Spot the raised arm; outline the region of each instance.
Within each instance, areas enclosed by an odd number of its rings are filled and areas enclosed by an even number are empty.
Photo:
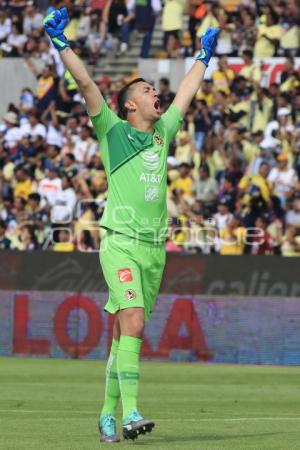
[[[92,115],[96,115],[100,110],[101,103],[104,99],[99,89],[89,75],[85,67],[81,61],[75,53],[68,47],[60,52],[62,60],[65,66],[69,71],[75,80],[78,86],[80,91],[86,102],[88,111]]]
[[[176,95],[173,102],[181,112],[182,116],[185,115],[191,102],[198,90],[204,77],[205,71],[213,54],[215,48],[217,44],[217,39],[220,32],[220,28],[209,28],[202,38],[202,48],[193,65],[189,71],[182,80],[180,84]]]
[[[99,112],[103,97],[98,88],[89,75],[84,65],[70,47],[68,41],[64,35],[64,30],[69,21],[67,9],[64,7],[59,10],[55,10],[48,15],[44,20],[44,27],[55,47],[59,52],[65,67],[71,74],[75,80],[87,104],[88,111],[91,115],[95,115]]]

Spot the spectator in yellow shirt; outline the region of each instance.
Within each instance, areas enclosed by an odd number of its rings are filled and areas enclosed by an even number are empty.
[[[174,217],[170,219],[170,222],[168,230],[168,241],[178,246],[180,246],[180,250],[178,251],[181,251],[184,244],[186,240],[186,233],[187,229],[183,225],[179,217]]]
[[[175,151],[175,156],[176,160],[179,164],[183,163],[192,164],[195,152],[195,145],[192,136],[186,131],[180,131],[178,134],[178,144]]]
[[[239,123],[242,127],[248,128],[249,120],[249,102],[245,101],[239,96],[237,92],[232,91],[229,98],[230,103],[228,104],[227,108],[227,112],[230,117],[231,121]]]
[[[298,25],[297,24],[297,17],[292,17],[288,25],[288,29],[285,29],[285,31],[281,37],[280,43],[280,47],[284,50],[285,54],[297,55],[300,45],[300,29]]]
[[[278,23],[278,15],[273,11],[269,11],[266,16],[266,23],[259,25],[258,29],[257,40],[254,49],[254,55],[257,57],[270,57],[274,56],[278,44],[283,34],[283,29]]]
[[[294,58],[290,57],[286,60],[284,67],[284,69],[281,74],[280,79],[280,92],[288,92],[293,90],[300,86],[300,78],[299,69],[298,72],[295,68],[295,63]]]
[[[183,25],[182,16],[183,18],[183,13],[185,2],[185,0],[165,0],[162,17],[162,28],[164,32],[164,36],[163,41],[164,48],[166,48],[168,41],[170,35],[174,35],[176,39],[179,39],[179,33],[181,32]]]
[[[205,6],[206,12],[205,16],[200,25],[197,31],[197,37],[200,37],[199,38],[206,32],[208,28],[215,28],[219,26],[219,22],[215,14],[215,8],[213,2],[205,1]]]
[[[258,174],[252,174],[246,175],[240,180],[239,187],[240,192],[246,195],[246,200],[254,196],[261,195],[267,203],[270,201],[271,196],[273,192],[273,186],[271,182],[267,180],[270,170],[269,164],[265,162],[262,162],[259,168]]]
[[[17,183],[14,190],[14,197],[20,197],[26,200],[28,199],[28,197],[32,192],[32,185],[30,177],[28,172],[25,168],[21,167],[18,167],[15,174],[16,177]]]
[[[79,22],[79,17],[77,16],[78,15],[74,13],[65,29],[65,34],[67,39],[72,42],[76,42],[77,38]]]
[[[288,257],[299,257],[300,255],[300,239],[299,232],[295,226],[291,225],[287,227],[285,235],[283,238],[283,241],[281,249],[282,255]]]
[[[253,60],[253,51],[249,49],[247,49],[243,51],[243,53],[244,67],[240,70],[240,75],[246,78],[250,83],[254,82],[259,84],[262,78],[262,72],[258,64],[255,64]]]
[[[244,252],[246,236],[246,227],[240,226],[238,218],[233,217],[228,223],[224,229],[220,231],[220,249],[219,251],[221,255],[242,255]]]
[[[255,159],[255,158],[259,156],[261,152],[260,143],[263,141],[264,137],[264,133],[262,130],[258,130],[252,134],[249,140],[248,136],[242,141],[243,151],[243,155],[245,156],[247,163],[251,165]]]
[[[233,70],[229,68],[227,58],[226,56],[222,56],[218,61],[218,65],[219,69],[218,70],[213,72],[212,77],[213,82],[215,91],[219,92],[223,92],[228,95],[230,92],[230,85],[235,76],[235,74]]]
[[[43,68],[41,73],[37,68],[33,62],[29,58],[25,59],[26,63],[36,77],[37,81],[36,94],[36,105],[37,109],[41,112],[46,110],[50,104],[56,97],[56,88],[55,75],[54,70],[51,64],[46,64]]]
[[[190,174],[192,166],[184,162],[179,165],[178,169],[179,173],[179,178],[178,178],[172,182],[170,186],[170,190],[178,189],[182,191],[182,194],[188,196],[188,197],[192,197],[193,193],[194,182]]]
[[[62,252],[71,252],[75,250],[74,244],[71,239],[72,233],[68,229],[64,228],[59,230],[58,235],[58,242],[56,242],[53,246],[53,251]]]
[[[214,93],[213,95],[212,88],[212,82],[209,80],[203,80],[202,83],[201,87],[201,91],[197,93],[196,98],[198,100],[205,100],[206,103],[208,107],[212,106],[214,104],[215,100]]]
[[[266,95],[264,91],[259,85],[255,85],[255,90],[252,94],[248,103],[249,116],[249,120],[248,129],[253,133],[260,130],[265,130],[269,121],[270,121],[272,112],[273,104],[272,100]]]

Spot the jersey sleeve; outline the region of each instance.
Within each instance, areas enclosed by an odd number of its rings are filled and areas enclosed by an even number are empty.
[[[239,189],[242,189],[243,190],[247,188],[249,183],[249,177],[250,176],[246,175],[242,177],[238,185]]]
[[[98,141],[101,141],[110,130],[116,123],[121,122],[121,119],[110,109],[104,100],[101,105],[101,108],[98,114],[93,116],[89,116],[92,122]]]
[[[183,119],[179,110],[175,104],[172,104],[168,109],[161,117],[159,121],[159,124],[166,130],[169,140],[172,140],[182,125]]]

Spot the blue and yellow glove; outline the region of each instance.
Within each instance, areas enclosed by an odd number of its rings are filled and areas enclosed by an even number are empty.
[[[220,32],[220,28],[208,28],[204,35],[201,37],[202,48],[199,54],[198,56],[197,54],[196,60],[198,60],[202,62],[203,62],[207,67],[212,56],[217,45],[218,35],[219,37]]]
[[[61,51],[70,46],[70,45],[67,39],[64,35],[64,30],[68,23],[69,22],[68,11],[66,7],[64,7],[59,10],[54,10],[45,18],[43,22],[44,28],[51,40],[55,48],[59,51]]]

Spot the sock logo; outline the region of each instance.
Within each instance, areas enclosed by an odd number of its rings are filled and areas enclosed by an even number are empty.
[[[128,300],[133,300],[135,299],[137,295],[135,290],[131,289],[129,289],[125,291],[125,298]]]
[[[129,282],[133,281],[133,277],[132,274],[131,269],[127,268],[122,269],[118,270],[118,275],[119,281],[120,283]]]

